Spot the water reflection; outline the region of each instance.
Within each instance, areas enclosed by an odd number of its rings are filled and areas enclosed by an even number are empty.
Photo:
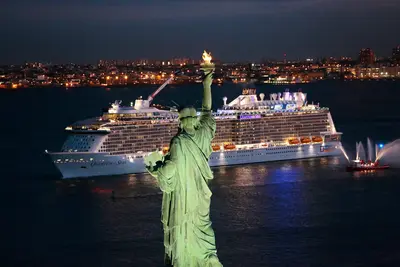
[[[149,187],[152,188],[157,186],[157,184],[156,179],[147,174],[131,174],[127,176],[127,185],[132,189],[140,190],[142,187],[149,188]]]
[[[341,164],[341,161],[339,157],[332,157],[334,158],[330,158],[329,164],[332,165],[337,165]]]
[[[352,177],[357,180],[362,179],[360,178],[375,177],[385,177],[389,172],[385,170],[368,170],[366,171],[357,171],[352,173]]]
[[[319,172],[332,171],[332,170],[336,171],[342,167],[343,167],[339,157],[333,157],[331,158],[327,158],[309,159],[293,161],[271,162],[256,164],[242,165],[226,167],[221,167],[213,168],[214,176],[215,176],[213,184],[221,187],[252,186],[259,186],[274,183],[295,182],[312,179],[323,179],[326,175]]]
[[[66,179],[64,180],[60,180],[54,181],[55,189],[56,189],[56,193],[61,196],[65,195],[65,196],[69,195],[84,194],[88,194],[91,190],[93,183],[94,185],[94,180],[90,179]]]
[[[328,158],[321,158],[319,162],[320,162],[321,165],[327,165],[329,162]]]
[[[267,168],[266,164],[251,164],[247,165],[243,165],[226,167],[216,168],[213,169],[214,175],[214,180],[213,184],[217,185],[221,187],[252,186],[263,185],[265,176],[267,176],[268,172],[268,168]]]
[[[214,177],[213,186],[225,187],[258,186],[274,183],[296,182],[304,180],[315,179],[319,179],[324,176],[320,171],[329,171],[341,169],[343,165],[339,157],[328,158],[310,159],[294,161],[270,162],[257,164],[253,164],[233,166],[224,166],[213,168]],[[155,193],[159,192],[156,179],[145,173],[143,174],[135,174],[116,176],[97,177],[92,179],[69,179],[57,181],[56,186],[57,192],[62,194],[89,193],[102,193],[114,191],[119,195],[128,196],[133,196],[142,194]]]
[[[270,183],[277,183],[292,182],[301,180],[301,178],[304,172],[304,168],[293,165],[291,163],[287,163],[285,164],[279,168],[274,168],[271,172],[269,179],[268,179]]]
[[[218,172],[223,175],[226,174],[227,170],[228,167],[226,166],[220,166],[222,167],[218,167]]]
[[[310,159],[305,161],[307,161],[307,165],[310,167],[315,167],[317,162],[317,161],[322,162],[319,160],[323,160],[326,158],[322,158],[320,159]]]

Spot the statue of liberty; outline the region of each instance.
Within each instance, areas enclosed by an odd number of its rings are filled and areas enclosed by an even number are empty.
[[[211,143],[216,130],[216,123],[211,112],[211,106],[212,102],[211,93],[212,76],[215,66],[210,62],[211,58],[204,50],[202,68],[205,75],[203,82],[204,91],[201,114],[198,120],[196,110],[192,107],[183,108],[179,112],[179,133],[171,139],[170,150],[163,160],[159,161],[154,165],[151,161],[146,167],[149,173],[156,178],[163,193],[162,208],[162,221],[164,229],[165,262],[166,266],[183,267],[223,267],[217,256],[214,231],[211,224],[210,215],[211,192],[207,184],[214,177],[208,163],[208,159],[212,152]]]

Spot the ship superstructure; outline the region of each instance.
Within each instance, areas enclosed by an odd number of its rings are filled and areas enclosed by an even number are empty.
[[[284,92],[269,95],[269,99],[265,99],[265,94],[256,95],[256,89],[244,89],[242,94],[228,103],[224,96],[222,107],[213,113],[217,123],[217,130],[212,144],[213,152],[209,160],[210,166],[218,166],[284,160],[341,155],[341,133],[336,131],[329,109],[312,104],[307,104],[307,94],[300,92]],[[69,135],[62,148],[61,152],[49,153],[53,161],[62,174],[66,178],[135,173],[145,172],[144,156],[158,149],[163,154],[167,153],[170,140],[178,131],[178,114],[176,110],[155,105],[151,105],[152,98],[147,100],[140,98],[129,106],[122,106],[120,101],[115,101],[107,111],[99,117],[78,122],[66,128]]]

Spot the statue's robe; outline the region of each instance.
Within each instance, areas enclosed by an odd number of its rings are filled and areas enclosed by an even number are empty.
[[[216,129],[216,123],[209,110],[201,114],[199,124],[194,134],[183,132],[179,133],[171,140],[170,151],[161,165],[156,171],[156,178],[163,193],[162,214],[162,221],[164,228],[164,241],[166,262],[175,267],[207,267],[222,266],[217,257],[214,232],[211,225],[210,216],[210,203],[212,194],[208,186],[208,181],[214,178],[208,163],[209,158],[212,152],[211,141],[214,137]]]

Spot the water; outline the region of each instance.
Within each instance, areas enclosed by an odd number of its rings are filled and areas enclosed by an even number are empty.
[[[370,138],[367,138],[367,142],[368,156],[368,160],[372,162],[375,161],[374,156],[374,151],[373,144]]]
[[[342,152],[344,157],[345,157],[348,162],[350,162],[350,160],[344,148],[343,147],[342,145],[340,148]]]
[[[379,160],[391,165],[392,166],[396,167],[400,167],[400,139],[397,139],[383,146],[383,148],[379,150],[378,154],[377,155],[377,160]]]
[[[365,149],[363,144],[360,140],[360,142],[356,142],[356,160],[364,160],[364,161],[368,160],[372,162],[374,162],[376,157],[377,160],[377,156],[375,156],[375,154],[377,151],[378,150],[374,150],[374,148],[372,140],[368,137],[367,140],[367,152],[366,154]]]
[[[365,149],[362,142],[361,141],[357,143],[357,155],[356,159],[360,160],[364,160],[365,162],[366,158],[366,154]]]
[[[129,175],[67,181],[60,181],[58,173],[44,154],[44,149],[59,150],[66,136],[63,130],[71,122],[99,115],[102,109],[117,98],[129,102],[141,95],[146,98],[156,87],[98,89],[94,88],[60,89],[33,89],[13,91],[0,91],[1,106],[3,115],[0,147],[2,151],[0,176],[2,184],[2,266],[162,266],[163,248],[160,218],[161,196],[152,178],[147,175]],[[373,173],[348,173],[343,170],[348,161],[341,157],[214,168],[215,179],[212,184],[213,198],[211,214],[217,239],[218,253],[225,266],[400,266],[399,241],[400,236],[398,206],[399,171],[395,169]],[[311,101],[330,107],[337,130],[343,132],[343,146],[349,153],[354,152],[353,144],[358,140],[365,140],[366,134],[377,143],[386,143],[400,137],[400,114],[397,109],[399,82],[323,82],[301,86]],[[202,89],[198,86],[168,86],[153,102],[168,105],[174,100],[180,104],[200,104]],[[226,95],[230,102],[241,90],[240,86],[227,85],[213,88],[214,106],[223,104],[222,97]],[[257,89],[267,95],[279,88],[281,92],[285,87],[262,86]],[[110,197],[110,190],[115,190],[115,202]]]
[[[359,146],[360,146],[359,142],[356,142],[356,158],[354,159],[359,160],[360,159]]]

